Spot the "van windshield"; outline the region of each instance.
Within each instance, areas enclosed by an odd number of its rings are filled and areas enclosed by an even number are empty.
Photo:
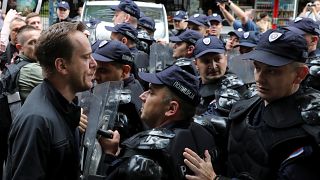
[[[112,19],[114,14],[114,12],[111,8],[111,6],[105,5],[87,5],[84,12],[83,21],[86,22],[90,21],[95,20],[103,21],[112,23]],[[164,18],[164,13],[162,8],[150,7],[139,7],[142,12],[147,16],[153,18],[156,24],[156,30],[154,36],[155,39],[164,38],[167,30],[165,27],[165,23],[163,23],[167,20],[165,16]]]

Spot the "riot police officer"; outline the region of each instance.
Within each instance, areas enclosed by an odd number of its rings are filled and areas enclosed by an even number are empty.
[[[108,179],[168,179],[184,179],[185,173],[191,171],[183,164],[183,158],[181,154],[186,146],[199,153],[206,148],[213,153],[215,148],[214,140],[210,133],[200,125],[192,122],[192,116],[194,115],[196,106],[199,102],[198,85],[198,81],[196,77],[185,71],[178,66],[174,65],[162,71],[155,74],[147,73],[139,73],[140,78],[150,83],[149,90],[139,95],[143,103],[141,118],[149,127],[153,129],[139,133],[122,143],[122,149],[119,156],[120,159],[111,162],[109,170],[113,170],[108,175]],[[110,145],[118,136],[115,131],[113,140],[101,138],[100,143],[105,153],[109,153],[109,160],[115,160],[111,156],[117,152],[117,148],[110,148],[115,146]]]
[[[226,103],[221,104],[215,108],[215,106],[220,104],[214,102],[220,102],[217,97],[223,93],[227,91],[227,89],[232,89],[231,93],[234,100],[239,100],[241,94],[243,94],[246,90],[244,83],[234,74],[228,72],[227,63],[227,58],[225,54],[225,49],[222,41],[214,36],[211,36],[199,39],[196,43],[194,52],[196,60],[195,62],[199,72],[201,80],[200,87],[201,102],[197,109],[197,115],[200,115],[204,113],[209,109],[214,111],[213,113],[211,110],[210,114],[228,116],[228,113],[231,108],[232,103]],[[212,106],[208,108],[209,104]],[[216,111],[217,107],[219,111]]]
[[[177,36],[184,32],[187,28],[188,21],[187,23],[186,21],[188,18],[188,16],[187,12],[180,10],[178,11],[176,11],[173,18],[173,23],[174,29],[172,31],[172,35]]]
[[[97,68],[95,74],[95,79],[99,85],[107,81],[123,81],[125,90],[128,90],[128,94],[130,94],[131,98],[129,103],[121,104],[119,105],[118,112],[123,113],[127,117],[127,121],[123,121],[121,124],[117,123],[116,127],[119,131],[121,135],[122,140],[126,139],[139,132],[143,131],[143,125],[140,119],[139,114],[142,104],[138,96],[143,92],[143,88],[139,82],[132,73],[133,65],[133,58],[128,47],[122,43],[118,41],[114,41],[97,41],[93,46],[94,52],[92,56],[96,60],[97,64]]]
[[[262,36],[255,50],[245,55],[244,58],[254,60],[255,72],[255,78],[259,95],[247,100],[240,101],[234,105],[229,117],[232,122],[230,131],[228,153],[228,176],[240,179],[288,179],[292,180],[299,179],[319,179],[320,175],[319,171],[316,165],[320,160],[319,139],[317,135],[320,131],[319,123],[320,95],[319,91],[301,86],[299,86],[308,73],[308,68],[304,63],[308,56],[307,47],[307,43],[303,37],[291,31],[285,30],[267,30]],[[191,166],[199,163],[204,166],[198,165],[194,170],[199,178],[206,179],[222,179],[226,178],[209,171],[211,162],[207,159],[203,160],[188,149],[185,154],[187,165]],[[207,174],[203,174],[205,167]]]
[[[183,68],[189,72],[195,75],[199,74],[198,73],[195,66],[194,61],[194,54],[195,44],[197,40],[203,37],[203,35],[202,34],[198,32],[193,30],[188,29],[184,31],[184,32],[177,36],[172,36],[169,38],[171,42],[175,43],[173,47],[173,58],[175,58],[174,64],[176,64]]]
[[[297,17],[294,21],[290,22],[288,27],[284,28],[289,29],[294,32],[298,34],[300,34],[304,36],[307,42],[308,52],[309,59],[307,61],[310,70],[313,70],[319,65],[318,60],[320,56],[320,51],[317,47],[319,41],[320,29],[318,23],[313,20],[314,19],[308,18]],[[307,86],[320,90],[320,79],[318,75],[314,71],[309,73],[309,74],[303,83],[303,85]]]
[[[136,67],[139,72],[146,72],[149,65],[149,59],[148,55],[144,52],[137,49],[137,44],[139,41],[137,37],[138,36],[138,32],[136,28],[134,28],[131,24],[127,23],[122,23],[114,26],[115,27],[106,26],[106,29],[112,32],[111,35],[111,39],[120,41],[129,47],[130,50],[134,58],[134,63]]]
[[[307,18],[297,17],[295,20],[290,22],[287,27],[284,27],[296,33],[304,36],[307,42],[307,44],[309,56],[311,58],[318,56],[320,56],[320,52],[318,48],[317,50],[317,47],[319,40],[320,31],[319,24],[312,19],[311,18]]]

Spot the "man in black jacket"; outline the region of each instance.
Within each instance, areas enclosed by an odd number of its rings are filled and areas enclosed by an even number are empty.
[[[83,32],[83,28],[80,24],[64,22],[53,25],[42,33],[36,47],[36,55],[44,72],[45,80],[31,92],[17,116],[12,124],[9,136],[8,161],[6,171],[6,178],[14,180],[23,179],[79,179],[80,175],[79,160],[79,141],[77,128],[80,118],[80,107],[77,105],[75,93],[87,90],[92,87],[92,81],[96,67],[96,63],[91,55],[91,45]]]

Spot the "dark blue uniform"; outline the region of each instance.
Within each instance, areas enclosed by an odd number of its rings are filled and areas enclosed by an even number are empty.
[[[263,100],[256,96],[250,99],[241,101],[235,104],[230,114],[230,118],[232,122],[229,137],[228,154],[229,176],[242,179],[320,179],[320,173],[316,165],[320,161],[319,137],[313,133],[320,133],[320,118],[318,114],[320,107],[319,101],[320,95],[318,91],[310,89],[306,90],[301,89],[293,95],[274,101],[265,106]]]

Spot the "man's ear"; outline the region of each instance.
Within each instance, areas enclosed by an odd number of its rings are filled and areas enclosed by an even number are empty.
[[[188,54],[193,54],[195,47],[194,45],[189,45],[187,50],[188,52]]]
[[[20,52],[22,48],[22,45],[17,43],[15,46],[16,46],[16,47],[19,51]]]
[[[67,65],[66,61],[62,58],[57,58],[55,61],[55,67],[57,72],[66,75],[64,74],[68,74]]]
[[[126,14],[125,17],[125,22],[129,22],[131,15],[130,14]]]
[[[318,36],[312,36],[312,41],[314,42],[318,42],[319,38]]]
[[[130,74],[131,70],[131,66],[129,65],[123,65],[122,68],[122,72],[123,70],[122,75],[124,79],[127,74]]]
[[[306,77],[309,73],[309,69],[306,65],[302,65],[304,66],[298,67],[297,74],[297,75],[294,81],[295,84],[300,84]]]
[[[165,115],[169,117],[169,116],[173,116],[177,114],[178,112],[178,108],[179,110],[180,105],[177,101],[173,100],[171,100],[169,104],[169,108],[168,109],[165,113]]]
[[[123,44],[127,44],[128,40],[126,37],[123,37],[121,40],[121,41]]]
[[[194,63],[196,67],[197,70],[199,70],[198,62],[199,63],[198,61],[200,61],[199,57],[198,59],[197,57],[194,61]]]

